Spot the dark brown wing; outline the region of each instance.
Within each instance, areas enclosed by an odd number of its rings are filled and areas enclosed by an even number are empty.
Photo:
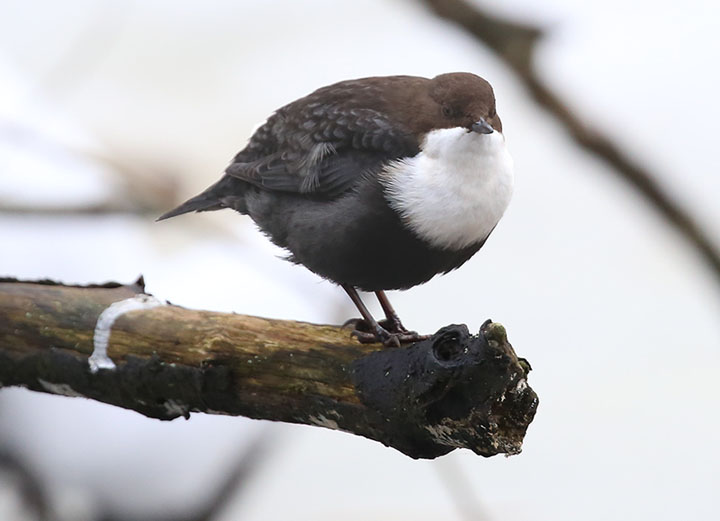
[[[228,175],[268,190],[323,195],[333,197],[349,189],[365,173],[376,171],[389,161],[416,155],[419,151],[417,140],[408,130],[390,121],[383,111],[368,107],[382,105],[382,88],[358,84],[355,80],[326,87],[279,109],[255,133],[245,149],[238,153],[226,171]]]
[[[201,193],[161,216],[159,220],[165,219],[193,211],[200,212],[231,208],[246,214],[245,196],[248,183],[266,190],[312,195],[317,197],[334,198],[353,187],[364,176],[378,173],[388,162],[416,155],[420,150],[415,135],[396,119],[391,119],[388,114],[397,113],[398,98],[407,98],[407,81],[425,83],[426,79],[397,76],[346,81],[322,88],[309,95],[279,109],[254,133],[246,147],[237,154],[221,179]]]

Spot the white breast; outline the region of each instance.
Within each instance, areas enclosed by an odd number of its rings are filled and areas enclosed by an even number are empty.
[[[461,128],[434,130],[427,135],[418,155],[390,164],[381,176],[387,200],[392,208],[399,213],[404,221],[418,236],[434,246],[445,249],[457,250],[485,239],[501,218],[510,201],[513,188],[513,162],[505,146],[504,136],[500,133],[480,134]]]

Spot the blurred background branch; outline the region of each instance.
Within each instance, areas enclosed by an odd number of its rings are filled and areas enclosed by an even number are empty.
[[[220,518],[230,502],[237,499],[242,493],[246,493],[262,468],[263,464],[267,461],[274,446],[276,436],[268,426],[260,434],[256,435],[253,439],[238,455],[224,478],[218,486],[208,494],[201,506],[188,512],[167,514],[168,513],[146,514],[139,516],[117,513],[110,510],[103,512],[97,517],[97,521],[212,521]]]
[[[0,482],[6,483],[9,481],[14,483],[18,498],[22,504],[17,506],[18,510],[22,511],[29,521],[55,521],[51,515],[46,492],[41,479],[22,459],[19,455],[15,454],[0,444]]]
[[[570,136],[581,148],[606,163],[617,176],[630,185],[691,244],[712,271],[720,285],[720,247],[711,237],[711,233],[698,223],[691,211],[671,196],[659,181],[659,176],[633,159],[617,142],[582,117],[542,80],[534,65],[534,55],[544,32],[540,28],[512,21],[487,12],[477,5],[466,0],[421,0],[440,17],[458,25],[494,51],[503,62],[514,71],[534,100],[563,126]]]
[[[94,513],[86,515],[85,521],[212,521],[220,517],[231,501],[236,501],[240,495],[248,490],[269,457],[278,435],[266,425],[235,457],[224,477],[216,487],[206,493],[204,484],[199,483],[198,487],[206,497],[199,507],[193,508],[188,511],[169,513],[161,512],[153,514],[147,513],[140,515],[116,512],[107,505],[99,505]],[[23,503],[16,508],[25,521],[64,521],[69,518],[60,512],[54,502],[55,498],[49,493],[40,476],[32,470],[27,462],[3,447],[0,439],[0,478],[7,477],[3,482],[10,480],[15,482],[18,498]]]

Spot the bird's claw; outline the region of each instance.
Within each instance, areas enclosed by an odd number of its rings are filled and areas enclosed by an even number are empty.
[[[416,332],[407,330],[400,324],[399,330],[387,329],[387,326],[396,325],[392,322],[387,320],[382,320],[374,331],[366,321],[362,319],[350,319],[344,325],[344,327],[353,327],[351,335],[357,338],[360,343],[381,343],[387,347],[399,347],[403,344],[413,343],[419,341],[429,338],[429,335],[421,335]]]
[[[410,331],[405,328],[399,319],[390,319],[389,318],[381,320],[378,322],[381,327],[387,331],[392,333],[407,334],[417,334],[416,332]]]

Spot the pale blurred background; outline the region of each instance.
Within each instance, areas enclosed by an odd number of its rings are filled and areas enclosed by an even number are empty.
[[[548,521],[716,519],[720,503],[720,410],[715,380],[720,360],[720,285],[688,243],[603,164],[578,150],[556,123],[531,102],[511,71],[474,39],[411,0],[213,1],[3,0],[0,29],[0,275],[76,282],[131,281],[143,273],[149,292],[183,306],[337,324],[356,314],[342,291],[301,268],[285,263],[248,220],[229,211],[153,223],[156,214],[213,183],[259,122],[279,106],[340,79],[387,74],[433,75],[453,71],[473,71],[493,83],[508,142],[516,164],[516,195],[507,214],[483,250],[459,271],[391,297],[407,326],[429,333],[448,323],[466,323],[475,331],[487,317],[505,324],[518,354],[532,361],[531,383],[541,400],[520,456],[486,459],[461,450],[435,461],[415,461],[367,439],[324,429],[197,414],[188,421],[161,422],[103,404],[12,389],[0,390],[0,447],[37,475],[50,504],[51,520],[172,519],[202,505],[257,436],[272,440],[268,453],[215,520],[456,520]],[[613,136],[631,155],[657,173],[664,185],[720,241],[720,157],[718,153],[720,12],[717,2],[631,0],[596,2],[510,0],[477,4],[549,30],[535,62],[542,77],[582,115]],[[18,474],[0,469],[0,521],[34,519],[21,501]]]

